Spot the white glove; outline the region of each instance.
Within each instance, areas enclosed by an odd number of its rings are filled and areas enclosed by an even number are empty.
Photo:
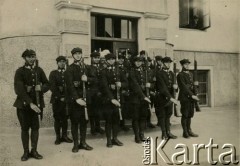
[[[171,100],[174,104],[179,105],[180,105],[180,102],[177,100],[173,98],[170,98],[170,102]]]
[[[111,100],[112,104],[113,104],[118,107],[120,107],[122,105],[119,103],[120,102],[115,99],[113,99]]]
[[[80,98],[76,100],[77,103],[82,106],[86,106],[86,102],[82,99]]]
[[[192,99],[197,100],[195,101],[199,101],[199,99],[196,95],[192,95]]]
[[[150,88],[151,84],[150,83],[146,83],[146,88]]]
[[[119,88],[121,88],[121,82],[116,82],[116,86]]]
[[[41,111],[35,104],[31,103],[30,104],[30,108],[36,112],[36,113],[40,113]]]
[[[35,87],[35,91],[41,91],[41,85],[36,85]]]
[[[175,90],[178,89],[178,85],[177,84],[173,84],[173,87]]]
[[[150,99],[147,97],[146,97],[143,99],[149,103],[151,103]]]

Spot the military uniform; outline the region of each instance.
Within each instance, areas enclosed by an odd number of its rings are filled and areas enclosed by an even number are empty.
[[[66,102],[66,83],[64,74],[65,70],[64,66],[63,68],[58,67],[58,70],[55,70],[51,71],[50,75],[49,75],[50,89],[52,92],[50,103],[52,103],[52,107],[54,120],[54,127],[56,135],[56,139],[55,143],[56,145],[61,143],[61,141],[64,142],[72,143],[72,140],[67,137],[68,121],[68,106]],[[60,56],[56,59],[57,63],[60,61],[64,61],[65,64],[66,62],[66,58],[62,56]],[[62,130],[62,138],[61,135],[61,128]]]
[[[165,67],[163,67],[163,69],[158,71],[156,75],[156,79],[157,83],[156,82],[157,89],[157,93],[156,97],[157,103],[156,101],[155,109],[157,113],[159,119],[160,125],[162,132],[162,139],[173,138],[173,139],[178,138],[170,132],[170,117],[172,116],[173,110],[173,103],[169,100],[174,97],[173,96],[174,90],[173,86],[174,82],[174,73],[167,68]],[[171,57],[164,57],[162,60],[163,63],[167,62],[171,63],[173,61],[169,58]]]
[[[68,98],[70,109],[71,129],[73,140],[74,145],[72,151],[74,153],[78,152],[78,149],[92,150],[92,146],[91,148],[87,143],[86,145],[86,139],[87,121],[85,117],[85,106],[83,106],[77,103],[77,99],[79,99],[83,98],[83,83],[82,79],[81,79],[84,74],[87,76],[86,89],[86,91],[89,87],[87,86],[92,82],[93,82],[94,78],[92,78],[89,72],[89,67],[85,65],[84,66],[82,62],[75,60],[67,69],[65,73],[66,79]],[[76,53],[82,53],[82,49],[78,48],[74,48],[71,52],[74,57],[75,52]],[[79,129],[80,130],[80,145],[78,145],[78,131]],[[87,104],[89,104],[88,102],[91,102],[88,94],[87,93]],[[79,128],[79,124],[80,125],[80,129]]]
[[[99,88],[100,80],[100,73],[102,72],[103,68],[99,63],[93,63],[93,60],[91,66],[89,66],[90,72],[94,79],[94,80],[89,86],[88,94],[89,94],[91,99],[91,103],[89,104],[88,105],[89,114],[91,130],[92,135],[96,135],[98,131],[98,133],[103,134],[104,132],[104,131],[100,126],[100,122],[102,110],[102,102],[101,97],[102,99],[102,94],[100,91],[100,86]],[[92,58],[96,57],[100,57],[100,55],[98,52],[94,52],[89,56]]]
[[[107,140],[107,147],[113,147],[111,146],[115,144],[115,145],[122,146],[123,144],[117,139],[119,123],[119,112],[118,107],[112,104],[112,100],[117,98],[117,90],[116,83],[117,81],[121,82],[121,85],[120,92],[127,87],[127,80],[124,74],[120,69],[118,74],[116,71],[115,65],[109,65],[106,69],[102,71],[101,76],[101,88],[103,96],[103,99],[102,97],[104,107],[103,114],[106,121],[105,124],[105,128]],[[116,57],[112,54],[108,54],[105,56],[106,60],[113,59]],[[120,79],[118,81],[117,77],[118,78]]]
[[[146,76],[144,71],[142,67],[136,67],[132,68],[129,74],[129,100],[130,106],[129,110],[131,110],[132,124],[135,136],[135,142],[137,143],[141,143],[141,141],[144,141],[144,130],[147,117],[149,113],[149,103],[143,99],[147,97],[145,93],[146,93]],[[139,57],[134,57],[133,61],[141,61],[143,60]]]
[[[181,122],[183,130],[183,137],[185,138],[189,138],[189,136],[193,137],[197,137],[198,135],[193,133],[191,129],[191,118],[193,118],[194,114],[194,104],[195,100],[191,97],[195,94],[194,90],[193,81],[193,77],[191,73],[189,73],[189,71],[183,67],[182,71],[178,74],[177,79],[178,85],[180,90],[179,94],[179,98],[181,105],[181,113],[182,115]],[[184,59],[180,61],[181,65],[183,65],[186,63],[190,63],[190,61],[188,59]]]
[[[37,149],[38,140],[39,136],[39,126],[38,113],[31,109],[30,104],[32,103],[37,105],[35,86],[36,86],[36,75],[38,80],[41,85],[41,90],[39,93],[39,103],[38,107],[40,108],[41,112],[41,119],[42,117],[42,111],[45,106],[43,96],[43,94],[49,90],[49,84],[45,74],[42,68],[31,65],[25,63],[25,65],[21,67],[16,71],[14,79],[14,88],[17,95],[17,99],[15,101],[14,105],[17,109],[17,116],[21,126],[21,133],[22,143],[24,151],[24,155],[21,157],[22,161],[26,161],[30,155],[31,156],[37,159],[42,159],[42,156],[38,154]],[[31,56],[36,56],[36,53],[32,50],[27,50],[23,51],[22,57],[25,58]],[[29,154],[29,130],[31,127],[31,143],[32,147],[31,154]]]

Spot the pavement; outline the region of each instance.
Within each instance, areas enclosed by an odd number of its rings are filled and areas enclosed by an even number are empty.
[[[20,158],[23,153],[20,136],[20,128],[0,128],[0,166],[82,166],[139,166],[144,165],[143,163],[144,149],[143,144],[136,144],[134,141],[133,131],[126,132],[122,131],[119,132],[119,138],[125,145],[121,147],[113,146],[113,148],[106,148],[106,136],[104,135],[91,136],[88,128],[87,143],[94,148],[92,151],[79,150],[79,153],[72,153],[71,151],[73,144],[63,143],[59,145],[54,145],[55,137],[53,128],[41,128],[38,146],[38,152],[43,155],[44,159],[40,160],[30,159],[24,162],[20,161]],[[182,131],[179,118],[173,116],[171,120],[172,125],[171,128],[172,132],[179,137],[174,140],[169,140],[163,149],[165,153],[170,159],[176,152],[183,152],[187,153],[187,148],[189,153],[189,160],[193,160],[194,148],[195,144],[209,144],[211,137],[213,140],[213,144],[218,144],[218,148],[213,149],[213,159],[219,162],[217,165],[222,165],[219,160],[219,156],[223,153],[232,150],[229,148],[223,149],[222,146],[227,143],[235,147],[236,160],[239,160],[240,127],[239,126],[239,107],[230,107],[202,108],[202,112],[196,112],[194,118],[192,121],[192,127],[193,131],[200,135],[196,138],[184,139],[182,136]],[[208,153],[208,149],[201,149],[198,151],[200,165],[207,166],[211,165],[208,161],[207,157]],[[159,126],[154,129],[147,129],[144,135],[154,138],[159,137],[158,144],[160,143],[161,132]],[[157,165],[163,166],[168,165],[163,160],[160,155],[157,155]],[[156,125],[156,117],[152,116],[152,122]],[[175,149],[178,144],[186,148]],[[183,155],[179,156],[178,161],[183,160]],[[230,160],[230,156],[225,157],[225,161]],[[126,121],[129,126],[131,121]],[[229,164],[233,166],[237,164]],[[188,165],[183,163],[182,165]]]

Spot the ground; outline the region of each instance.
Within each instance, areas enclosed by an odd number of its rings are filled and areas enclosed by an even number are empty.
[[[106,166],[138,166],[143,165],[142,163],[144,151],[142,144],[137,144],[134,142],[134,138],[132,130],[126,133],[122,131],[119,134],[119,138],[125,145],[121,147],[114,146],[113,148],[107,148],[105,135],[99,135],[94,137],[89,134],[88,135],[87,143],[95,148],[91,151],[87,151],[81,150],[75,154],[71,152],[73,144],[63,143],[59,145],[54,145],[55,136],[53,128],[40,128],[40,134],[38,152],[44,156],[43,160],[30,159],[24,162],[20,161],[20,158],[23,152],[20,137],[20,128],[0,128],[1,132],[0,141],[1,145],[0,152],[0,165],[3,166],[49,166]],[[172,117],[171,124],[172,122],[172,132],[179,137],[175,140],[169,140],[163,150],[170,158],[174,153],[182,151],[182,149],[174,149],[175,146],[180,143],[185,144],[189,149],[189,159],[193,160],[193,144],[209,144],[210,138],[213,138],[213,143],[219,145],[218,149],[213,149],[213,159],[219,161],[218,157],[221,153],[229,151],[229,149],[222,149],[222,146],[227,143],[231,144],[236,147],[236,152],[237,160],[239,160],[239,111],[238,107],[217,108],[205,108],[200,112],[195,113],[195,117],[192,121],[192,129],[199,134],[199,138],[184,139],[182,136],[182,131],[180,123],[180,118]],[[199,152],[199,159],[200,165],[206,166],[210,165],[207,159],[207,149],[201,149]],[[145,135],[154,138],[161,136],[161,132],[159,127],[152,129],[147,129]],[[158,155],[158,165],[167,165]],[[153,115],[152,121],[156,124],[156,120]],[[178,159],[181,160],[182,156]],[[227,161],[230,158],[226,158]]]

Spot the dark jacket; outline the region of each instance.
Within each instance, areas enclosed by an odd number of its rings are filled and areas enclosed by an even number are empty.
[[[49,83],[47,78],[42,68],[38,67],[39,68],[30,69],[29,67],[25,66],[23,66],[16,70],[15,76],[14,79],[14,89],[17,96],[17,99],[15,100],[14,107],[21,108],[32,103],[36,104],[36,94],[35,90],[36,80],[36,76],[37,74],[37,78],[41,85],[42,91],[39,92],[40,106],[40,108],[44,108],[45,106],[43,96],[43,94],[49,90]],[[31,86],[31,91],[29,92],[27,92],[27,86]]]
[[[194,95],[193,82],[193,78],[191,73],[187,73],[182,71],[183,72],[180,72],[177,76],[177,78],[178,86],[180,90],[178,99],[181,101],[187,101],[192,100],[191,96]]]
[[[114,90],[113,88],[112,90],[111,85],[113,85],[114,86],[117,81],[119,81],[121,82],[120,95],[122,90],[126,90],[128,87],[128,81],[125,74],[120,69],[118,74],[115,67],[108,67],[102,71],[101,76],[101,91],[103,95],[103,99],[104,103],[109,103],[112,99],[116,99],[117,96],[116,95],[117,89],[116,91],[116,85]]]
[[[85,67],[82,66],[77,64],[78,63],[72,63],[67,69],[65,73],[67,90],[68,101],[76,101],[76,99],[83,98],[83,82],[81,79],[82,75],[85,73],[87,77],[87,81],[85,84],[86,92],[90,91],[89,90],[89,85],[97,80],[94,78],[90,70],[88,65],[84,65]],[[89,93],[86,93],[87,100],[87,104],[91,102],[90,96]]]
[[[66,86],[65,75],[65,71],[61,72],[60,68],[59,70],[57,70],[51,71],[50,75],[49,76],[50,89],[52,93],[50,103],[54,103],[56,101],[61,99],[59,98],[65,98],[66,94]]]
[[[156,96],[157,100],[163,105],[167,104],[169,102],[170,98],[174,98],[173,97],[174,88],[173,90],[174,73],[172,71],[158,70],[156,76],[156,89],[157,93]]]

